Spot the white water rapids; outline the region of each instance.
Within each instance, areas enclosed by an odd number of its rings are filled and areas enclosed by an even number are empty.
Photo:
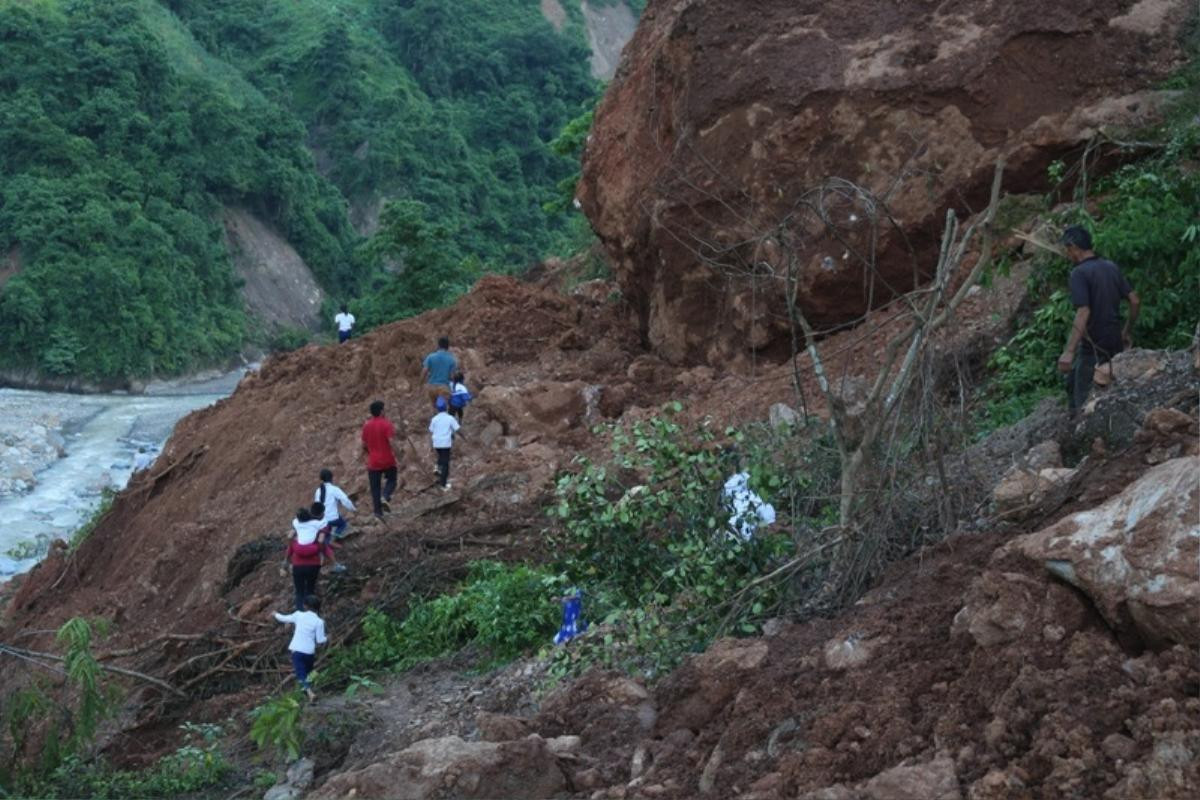
[[[241,376],[241,371],[202,382],[162,384],[139,395],[125,394],[81,395],[0,388],[0,413],[5,427],[0,430],[0,477],[29,476],[28,453],[19,434],[44,429],[61,447],[62,455],[32,474],[34,486],[27,492],[0,493],[0,581],[31,568],[45,554],[52,539],[67,538],[96,511],[106,488],[118,490],[124,487],[135,470],[152,464],[178,420],[192,411],[209,405],[231,393]]]

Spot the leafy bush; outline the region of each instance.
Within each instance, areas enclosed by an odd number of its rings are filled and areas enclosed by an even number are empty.
[[[251,712],[252,722],[250,737],[260,749],[273,748],[290,760],[298,759],[303,738],[303,732],[300,723],[302,705],[300,691],[296,690],[269,700],[257,707]]]
[[[353,645],[330,654],[315,677],[323,685],[364,679],[358,673],[384,669],[402,671],[425,661],[448,656],[468,647],[478,652],[481,667],[506,662],[550,639],[557,625],[557,607],[551,602],[560,579],[556,576],[533,567],[482,561],[471,564],[468,577],[456,592],[414,602],[404,620],[398,620],[378,610],[369,609],[363,621],[363,638]]]
[[[125,799],[175,797],[219,785],[232,769],[218,745],[222,730],[219,725],[186,723],[180,727],[185,731],[185,744],[146,770],[113,770],[104,760],[86,761],[76,756],[69,757],[52,774],[46,796],[68,798],[79,797]]]
[[[68,548],[73,552],[88,538],[98,525],[101,520],[107,515],[112,508],[116,495],[114,490],[106,488],[101,493],[100,501],[87,520],[76,529],[71,535]]]

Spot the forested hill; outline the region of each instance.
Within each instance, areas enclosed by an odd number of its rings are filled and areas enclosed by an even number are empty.
[[[187,371],[232,355],[251,338],[269,336],[246,310],[226,231],[230,212],[246,215],[296,250],[327,296],[325,313],[335,299],[349,299],[370,324],[446,301],[482,271],[516,269],[563,245],[571,220],[543,209],[578,165],[546,144],[593,103],[600,86],[591,75],[581,3],[571,0],[0,0],[0,370],[104,380]]]

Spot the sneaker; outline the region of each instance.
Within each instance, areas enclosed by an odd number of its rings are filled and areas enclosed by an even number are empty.
[[[379,520],[383,520],[385,515],[381,512],[374,512],[373,516]]]
[[[316,702],[316,697],[315,692],[310,688],[306,688],[305,691],[307,697],[310,702]]]
[[[390,500],[384,499],[381,503],[383,510],[387,512],[391,512]]]
[[[348,571],[348,568],[344,564],[340,563],[335,563],[331,568],[332,573],[344,573]]]
[[[449,482],[447,483],[441,487],[444,492],[448,492],[450,491],[452,487],[450,483]]]

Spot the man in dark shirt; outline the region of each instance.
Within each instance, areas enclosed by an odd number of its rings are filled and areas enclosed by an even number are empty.
[[[383,415],[384,403],[378,400],[371,403],[369,410],[371,415],[363,427],[361,437],[366,463],[375,516],[381,518],[385,509],[391,511],[389,502],[397,483],[397,461],[393,444],[395,429],[391,422]]]
[[[1069,281],[1070,298],[1076,312],[1066,346],[1058,361],[1058,369],[1067,375],[1067,391],[1070,411],[1073,415],[1085,404],[1092,385],[1096,366],[1107,363],[1131,343],[1131,329],[1138,315],[1140,300],[1116,264],[1098,257],[1094,252],[1090,233],[1083,226],[1073,225],[1064,230],[1062,240],[1068,258],[1076,265],[1070,274]],[[1130,306],[1129,319],[1122,328],[1119,303],[1127,299]]]

